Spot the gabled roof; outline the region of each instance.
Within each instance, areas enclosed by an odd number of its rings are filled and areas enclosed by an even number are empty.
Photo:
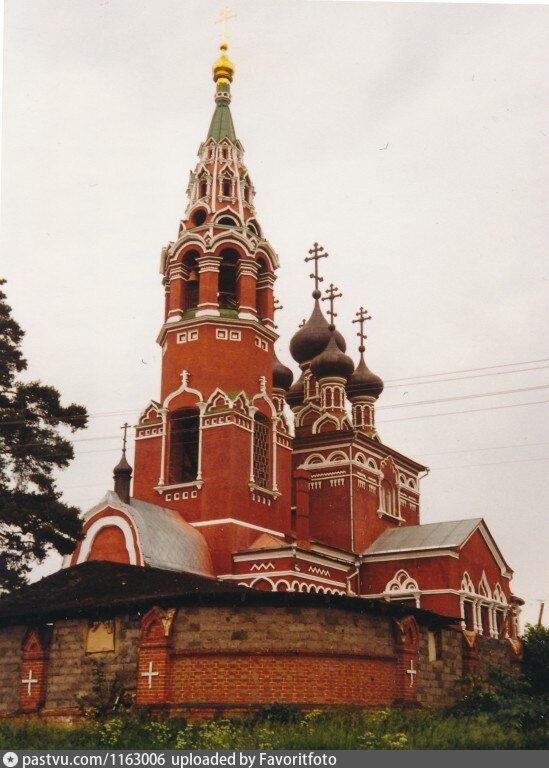
[[[0,620],[3,626],[38,621],[51,621],[76,617],[115,616],[127,611],[144,610],[153,605],[171,606],[190,605],[228,605],[271,606],[285,610],[288,606],[309,607],[335,607],[363,613],[399,617],[412,614],[421,622],[433,627],[458,624],[460,619],[441,616],[425,610],[383,601],[347,596],[291,592],[275,592],[256,590],[186,573],[175,573],[164,570],[117,563],[93,561],[61,570],[37,582],[0,597]]]
[[[495,541],[482,518],[452,521],[411,526],[404,526],[387,530],[363,552],[364,557],[389,555],[407,552],[419,552],[437,549],[457,550],[463,547],[477,529],[481,534],[503,574],[510,576],[513,572],[504,559]]]
[[[31,616],[35,618],[44,616],[61,617],[107,609],[112,612],[120,611],[123,607],[159,601],[163,598],[196,596],[217,593],[242,593],[245,588],[194,574],[169,571],[161,569],[103,561],[92,561],[66,568],[0,598],[0,618]]]
[[[469,537],[482,521],[483,518],[409,526],[404,526],[387,530],[364,552],[365,555],[374,554],[385,554],[413,550],[421,550],[437,548],[459,548]]]
[[[192,573],[213,577],[213,570],[209,548],[203,535],[195,528],[188,523],[176,512],[132,497],[129,504],[125,504],[114,491],[108,491],[100,503],[87,512],[84,518],[86,522],[107,507],[125,513],[133,522],[137,531],[139,545],[144,563],[152,567],[176,571]]]

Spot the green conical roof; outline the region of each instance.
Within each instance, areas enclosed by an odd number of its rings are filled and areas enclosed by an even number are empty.
[[[236,141],[236,135],[229,105],[226,101],[219,101],[216,105],[210,126],[207,139],[212,138],[217,141],[219,141],[224,138],[229,138],[232,142]]]

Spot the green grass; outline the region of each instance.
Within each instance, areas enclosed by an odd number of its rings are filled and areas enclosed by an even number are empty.
[[[156,719],[149,716],[114,717],[101,721],[85,721],[72,725],[10,719],[0,721],[0,749],[40,748],[45,749],[138,748],[223,749],[533,749],[549,748],[549,737],[544,716],[526,726],[518,720],[515,724],[504,717],[486,713],[470,715],[432,710],[405,712],[397,710],[369,711],[349,711],[337,709],[317,711],[304,715],[280,707],[262,718],[244,718],[233,720],[206,720],[187,725],[182,718]]]

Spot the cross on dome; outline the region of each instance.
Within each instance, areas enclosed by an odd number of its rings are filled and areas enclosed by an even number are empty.
[[[230,37],[228,30],[228,22],[233,19],[237,18],[237,14],[230,9],[226,4],[221,11],[219,17],[213,23],[221,25],[220,36],[223,42],[227,42]]]
[[[327,313],[330,317],[331,321],[331,325],[335,327],[334,318],[337,317],[337,313],[334,310],[334,305],[335,299],[344,296],[341,292],[337,293],[339,290],[332,282],[327,290],[326,288],[326,296],[322,298],[322,301],[329,301],[330,307]]]
[[[126,453],[127,441],[127,431],[130,426],[126,421],[123,426],[121,428],[123,431],[123,446],[122,450],[124,454]]]
[[[356,318],[351,322],[355,323],[359,323],[359,327],[360,329],[357,335],[360,339],[361,343],[359,347],[359,351],[361,354],[364,353],[365,349],[364,343],[367,337],[364,329],[366,320],[367,321],[372,319],[367,310],[362,307],[356,313]]]
[[[315,281],[315,288],[313,294],[313,298],[318,299],[321,295],[319,288],[319,284],[323,281],[323,277],[319,276],[318,269],[318,263],[321,258],[328,257],[328,253],[324,251],[324,247],[315,242],[309,252],[310,256],[304,258],[305,262],[314,261],[314,272],[309,275]]]

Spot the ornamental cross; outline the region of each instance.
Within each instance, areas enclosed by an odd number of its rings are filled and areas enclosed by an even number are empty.
[[[130,426],[126,421],[123,426],[121,428],[123,431],[123,453],[127,452],[126,451],[127,441],[127,431]]]
[[[31,697],[32,691],[32,685],[38,683],[38,680],[32,677],[32,669],[29,669],[28,673],[28,677],[21,680],[22,684],[27,684],[27,696]]]
[[[407,674],[410,675],[410,687],[414,687],[415,677],[417,674],[417,670],[414,669],[414,665],[413,660],[410,660],[410,667],[407,671]]]
[[[330,305],[330,308],[327,313],[331,319],[331,325],[334,326],[334,318],[337,317],[337,313],[334,310],[334,305],[335,299],[344,296],[341,292],[337,293],[338,289],[332,282],[327,290],[326,288],[326,296],[322,298],[322,301],[329,301]]]
[[[323,281],[323,277],[320,277],[318,273],[318,263],[321,258],[328,257],[329,253],[324,252],[324,248],[315,242],[312,249],[309,250],[310,257],[305,257],[305,262],[314,261],[314,273],[310,273],[310,278],[314,279],[315,283],[315,293],[318,295],[312,294],[316,298],[320,298],[319,284]]]
[[[284,308],[283,306],[280,302],[278,298],[277,297],[274,301],[273,308],[273,313],[277,311],[281,310]],[[279,327],[276,325],[274,325],[274,328],[276,329]]]
[[[226,42],[230,37],[228,30],[228,22],[233,19],[237,17],[236,13],[226,5],[225,5],[221,12],[219,16],[214,22],[216,24],[220,24],[221,26],[220,36],[223,42]]]
[[[364,343],[367,337],[367,336],[364,330],[365,322],[372,319],[367,310],[365,310],[362,306],[356,314],[356,319],[351,322],[355,323],[359,323],[359,327],[360,329],[357,335],[360,339],[361,343],[359,349],[362,354],[365,350]]]
[[[148,670],[141,673],[141,677],[148,677],[148,688],[151,689],[152,687],[152,678],[160,675],[158,671],[154,672],[153,669],[153,662],[149,660]]]

